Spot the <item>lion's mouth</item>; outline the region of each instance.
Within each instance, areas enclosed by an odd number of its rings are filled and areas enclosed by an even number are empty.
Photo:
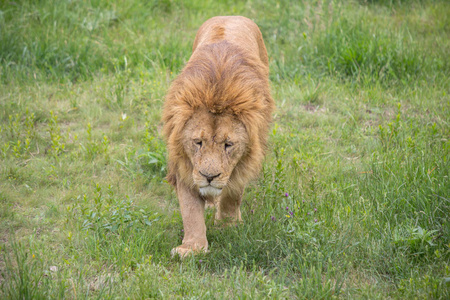
[[[199,188],[199,191],[202,196],[211,196],[215,197],[219,196],[222,192],[222,188],[216,188],[210,185],[207,186]]]

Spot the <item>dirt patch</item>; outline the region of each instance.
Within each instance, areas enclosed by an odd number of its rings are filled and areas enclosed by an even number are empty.
[[[316,105],[309,103],[307,104],[303,104],[302,106],[304,109],[306,111],[313,114],[316,113],[326,112],[325,111],[325,107],[321,107],[320,105]]]

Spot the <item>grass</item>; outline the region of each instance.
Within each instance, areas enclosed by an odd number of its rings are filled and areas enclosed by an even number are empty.
[[[0,5],[0,298],[75,298],[327,298],[417,298],[448,299],[450,292],[450,185],[449,181],[450,51],[450,5],[445,1],[218,1],[4,1]],[[194,36],[202,22],[215,15],[244,15],[256,21],[262,31],[270,57],[270,76],[277,107],[270,136],[270,147],[260,178],[246,188],[242,210],[244,224],[226,228],[213,225],[213,211],[205,212],[211,252],[182,260],[170,257],[170,250],[182,241],[182,222],[175,193],[165,181],[166,151],[160,132],[162,103],[169,85],[189,57]]]

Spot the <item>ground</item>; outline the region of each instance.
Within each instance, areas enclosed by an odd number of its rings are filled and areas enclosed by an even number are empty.
[[[268,298],[450,298],[450,185],[449,181],[450,91],[450,4],[446,1],[259,1],[44,1],[5,1],[0,4],[0,298],[8,298]],[[169,85],[189,57],[195,34],[202,22],[215,15],[245,15],[261,27],[269,55],[271,87],[277,108],[270,136],[270,144],[261,176],[245,190],[241,225],[228,227],[214,224],[212,209],[205,212],[211,252],[182,260],[170,257],[170,250],[179,244],[184,233],[176,196],[164,178],[166,171],[166,149],[161,137],[161,107]]]

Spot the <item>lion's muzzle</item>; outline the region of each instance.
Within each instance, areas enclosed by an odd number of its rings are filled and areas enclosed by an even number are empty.
[[[199,191],[202,196],[209,196],[216,197],[221,195],[223,189],[221,188],[216,188],[212,186],[209,185],[209,186],[199,188]]]
[[[199,188],[199,191],[202,196],[211,196],[215,197],[220,195],[224,186],[221,181],[220,178],[221,173],[220,173],[213,175],[199,171],[199,174],[203,177],[197,178],[200,179],[196,183]]]

